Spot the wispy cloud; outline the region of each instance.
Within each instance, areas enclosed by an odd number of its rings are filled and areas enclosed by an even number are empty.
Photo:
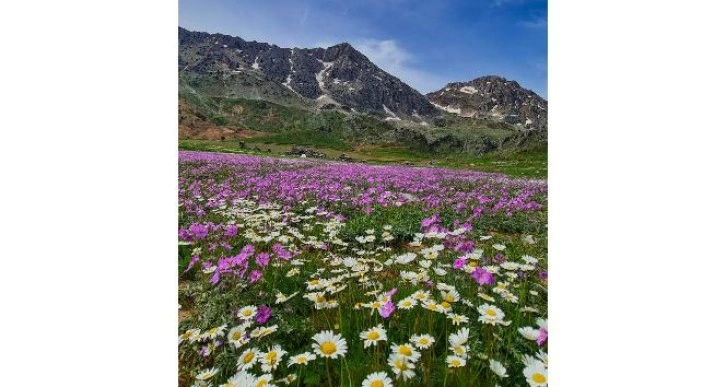
[[[353,42],[354,47],[360,51],[379,67],[402,80],[420,92],[425,93],[437,90],[443,86],[448,81],[443,78],[432,73],[422,70],[416,66],[416,59],[414,55],[399,45],[396,40],[389,39],[385,40],[364,39]]]
[[[528,20],[527,20],[520,21],[516,24],[527,28],[546,28],[547,26],[547,19],[543,17],[539,17],[539,18]]]

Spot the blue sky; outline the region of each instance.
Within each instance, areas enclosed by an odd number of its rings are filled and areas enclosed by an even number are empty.
[[[316,1],[296,0],[241,1],[227,0],[179,0],[179,25],[190,30],[222,33],[285,47],[324,47],[343,42],[349,42],[380,67],[401,79],[422,93],[438,90],[449,82],[470,80],[483,75],[500,75],[513,80],[547,98],[547,0],[365,0],[320,0]]]

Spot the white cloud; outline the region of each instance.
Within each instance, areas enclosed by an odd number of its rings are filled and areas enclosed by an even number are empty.
[[[437,90],[444,86],[447,81],[436,75],[416,68],[415,63],[415,56],[401,46],[394,40],[389,39],[385,40],[363,39],[362,40],[353,42],[353,46],[360,51],[379,67],[389,73],[397,77],[412,87],[420,92],[425,93]]]
[[[546,18],[541,17],[533,20],[523,21],[518,22],[517,24],[528,28],[546,28],[547,26],[547,22]]]

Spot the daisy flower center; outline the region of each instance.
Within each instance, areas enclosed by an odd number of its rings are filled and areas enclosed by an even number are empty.
[[[370,385],[370,387],[384,387],[384,383],[383,382],[379,380],[374,380]]]
[[[276,361],[277,357],[277,353],[275,352],[271,352],[267,354],[267,360],[271,363],[277,362]]]
[[[407,346],[401,346],[399,350],[400,353],[406,356],[411,356],[412,354],[412,353],[411,349]]]
[[[496,311],[492,309],[488,309],[485,313],[488,315],[493,317],[497,315],[497,312]]]
[[[532,376],[532,380],[536,382],[537,383],[544,383],[546,382],[546,378],[543,374],[539,373],[534,373]]]
[[[235,341],[240,339],[241,337],[241,332],[237,331],[235,331],[232,335],[232,339],[235,340]]]
[[[420,345],[424,345],[424,346],[429,344],[429,340],[426,338],[422,338],[418,340]]]
[[[374,331],[373,331],[369,333],[368,334],[367,336],[369,340],[377,340],[380,336],[378,332]]]
[[[243,360],[245,362],[243,363],[248,363],[252,361],[254,359],[255,355],[255,353],[251,352],[247,354],[246,354]]]
[[[247,309],[249,310],[244,310],[243,312],[243,316],[248,317],[249,315],[250,317],[252,313],[251,310]]]
[[[330,355],[336,352],[337,348],[336,344],[332,342],[328,341],[321,345],[321,350],[324,354],[329,355]]]

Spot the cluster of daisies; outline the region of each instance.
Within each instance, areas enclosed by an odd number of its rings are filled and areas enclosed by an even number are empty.
[[[360,331],[355,344],[333,330],[324,330],[312,336],[310,345],[305,351],[295,350],[291,353],[278,344],[268,343],[280,334],[278,324],[266,326],[271,308],[260,305],[246,305],[234,311],[239,323],[233,326],[225,324],[204,330],[193,328],[181,333],[178,342],[197,345],[200,357],[212,358],[225,346],[236,352],[236,373],[228,377],[222,386],[268,386],[294,383],[297,379],[297,370],[312,363],[345,358],[351,345],[385,350],[386,372],[378,368],[363,379],[362,386],[393,386],[394,382],[415,380],[423,369],[422,355],[433,351],[438,338],[446,344],[445,358],[438,357],[451,373],[469,367],[487,367],[500,382],[513,377],[512,368],[532,386],[547,386],[547,356],[546,283],[537,277],[543,268],[537,258],[525,254],[513,261],[506,257],[509,247],[489,235],[481,235],[474,245],[470,227],[460,227],[450,230],[440,227],[432,227],[414,235],[414,239],[401,251],[394,252],[389,243],[393,238],[391,225],[384,225],[381,230],[369,229],[349,243],[342,240],[340,233],[346,222],[341,217],[315,206],[296,212],[275,204],[259,204],[252,200],[238,200],[229,206],[221,206],[215,211],[240,229],[245,242],[272,251],[273,258],[257,259],[261,277],[273,269],[281,274],[275,277],[303,285],[288,295],[275,288],[270,304],[281,306],[296,298],[310,307],[311,312],[329,315],[328,310],[354,309],[352,316],[360,321],[383,321]],[[487,339],[496,341],[510,331],[532,349],[531,354],[521,354],[516,366],[511,357],[478,353],[471,348],[470,333],[477,341],[483,330],[497,330]],[[386,329],[389,320],[406,323],[431,314],[455,330],[445,338],[434,330],[427,333],[420,332],[402,338]],[[208,386],[218,379],[219,368],[212,367],[196,372],[195,386]],[[218,266],[213,262],[201,271],[211,277]],[[204,256],[204,251],[197,246],[193,252]],[[283,369],[292,373],[281,375]]]

